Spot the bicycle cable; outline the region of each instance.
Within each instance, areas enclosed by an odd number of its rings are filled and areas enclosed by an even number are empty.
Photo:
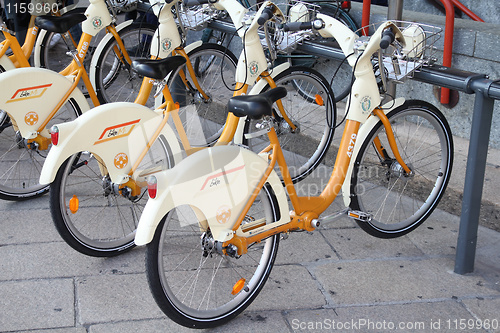
[[[153,6],[160,6],[159,12],[157,13],[161,13],[162,10],[165,5],[166,4],[160,4],[158,1],[157,3],[150,5],[148,9],[142,16],[141,20],[139,24],[138,44],[140,47],[141,43],[141,30],[143,25],[144,25],[147,14],[153,9]],[[160,35],[158,30],[157,47],[157,53],[155,57],[158,59],[159,58],[160,46]],[[145,44],[147,45],[147,40]]]
[[[221,75],[222,81],[224,85],[229,91],[234,92],[241,90],[243,87],[243,85],[240,87],[236,89],[232,89],[226,82],[224,78],[223,72],[223,68],[225,56],[227,54],[225,49],[224,54],[220,68]],[[245,42],[246,30],[242,38],[243,47],[243,51],[245,62],[246,64],[247,62],[246,51],[245,46]],[[240,29],[244,28],[243,24],[242,26],[237,29],[236,29],[235,33],[231,35],[231,37],[226,45],[230,45],[233,39]],[[245,78],[244,82],[246,83],[247,79],[247,70],[245,70]]]
[[[346,109],[346,111],[342,120],[332,128],[335,129],[338,128],[345,120],[348,114],[350,106],[351,99],[350,96],[352,92],[352,86],[354,82],[354,74],[358,63],[359,57],[358,57],[355,62],[351,75],[350,84],[348,95],[348,103]],[[340,69],[340,68],[347,59],[353,55],[354,55],[354,52],[344,57],[344,59],[343,59],[334,73],[332,78],[330,81],[330,86],[332,86],[333,82],[334,79]],[[332,127],[331,122],[331,119],[328,125],[331,129]]]

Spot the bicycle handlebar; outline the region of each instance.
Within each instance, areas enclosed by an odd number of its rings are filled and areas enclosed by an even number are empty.
[[[384,30],[382,33],[382,37],[380,43],[380,47],[381,49],[385,49],[389,47],[389,46],[395,39],[395,35],[391,28]]]
[[[266,7],[262,12],[260,17],[258,18],[257,23],[261,26],[266,23],[269,19],[273,17],[274,13],[274,11],[268,7]]]
[[[324,27],[324,22],[319,19],[315,19],[317,20],[306,22],[291,22],[283,24],[283,29],[285,32],[292,31],[296,31],[307,30],[311,29],[318,30]]]

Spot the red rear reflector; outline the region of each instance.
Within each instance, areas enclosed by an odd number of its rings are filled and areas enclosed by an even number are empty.
[[[157,180],[155,176],[150,176],[148,179],[147,183],[148,189],[148,194],[150,198],[155,199],[157,194]]]
[[[351,2],[349,1],[343,1],[341,5],[341,8],[344,9],[350,9],[351,7]]]
[[[51,130],[50,128],[51,137],[51,141],[53,145],[57,145],[58,144],[59,136],[59,131],[57,127],[56,126],[52,126]]]

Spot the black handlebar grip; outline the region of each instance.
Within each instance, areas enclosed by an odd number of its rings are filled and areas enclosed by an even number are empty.
[[[393,29],[387,29],[382,32],[382,37],[380,43],[380,45],[381,49],[385,49],[389,47],[389,46],[395,39],[395,35],[392,30]]]
[[[313,25],[313,23],[311,22],[290,22],[283,25],[283,29],[285,32],[292,31],[298,31],[312,29]]]
[[[257,23],[261,26],[266,23],[269,19],[273,17],[274,13],[273,10],[268,7],[266,7],[262,12],[261,16],[258,18]]]

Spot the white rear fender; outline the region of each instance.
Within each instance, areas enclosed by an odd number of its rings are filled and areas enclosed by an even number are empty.
[[[37,131],[41,123],[48,118],[50,114],[59,102],[69,90],[73,81],[65,77],[60,74],[50,70],[41,68],[21,68],[8,71],[0,76],[0,109],[6,111],[15,121],[19,130],[24,138],[29,139],[35,138],[38,134]],[[82,113],[90,109],[89,105],[85,98],[79,89],[75,89],[67,100],[73,100]]]
[[[100,157],[104,162],[113,182],[121,184],[128,180],[128,175],[134,163],[142,152],[163,119],[162,114],[133,103],[120,102],[103,105],[93,109],[71,122],[57,125],[59,132],[59,143],[51,148],[41,172],[40,182],[44,184],[52,183],[59,168],[66,159],[77,152],[88,151]],[[170,126],[166,123],[161,134],[167,142],[168,153],[173,159],[174,164],[181,160],[181,150],[176,137]],[[137,169],[132,178],[136,179],[143,170]],[[151,158],[149,152],[144,158]],[[160,155],[164,152],[156,152]]]
[[[245,205],[250,198],[255,187],[260,180],[268,165],[267,161],[260,156],[248,150],[235,146],[219,146],[200,151],[188,157],[173,168],[156,174],[158,191],[155,199],[150,199],[143,210],[136,234],[135,241],[136,245],[144,245],[150,242],[161,219],[172,209],[184,205],[195,207],[195,211],[199,219],[207,221],[215,240],[223,242],[232,238],[233,234],[232,229]],[[288,205],[284,189],[276,173],[272,171],[268,181],[275,195],[279,209],[279,223],[285,223],[289,221]],[[198,223],[197,220],[190,223]]]
[[[365,123],[363,123],[358,133],[353,151],[351,158],[351,162],[347,171],[346,177],[344,182],[342,186],[342,192],[345,206],[349,207],[351,199],[351,179],[353,168],[353,166],[359,152],[361,146],[371,131],[380,120],[378,117],[371,115],[373,116],[369,117]],[[389,113],[391,111],[405,102],[405,98],[398,98],[386,104],[381,107],[385,114]]]

